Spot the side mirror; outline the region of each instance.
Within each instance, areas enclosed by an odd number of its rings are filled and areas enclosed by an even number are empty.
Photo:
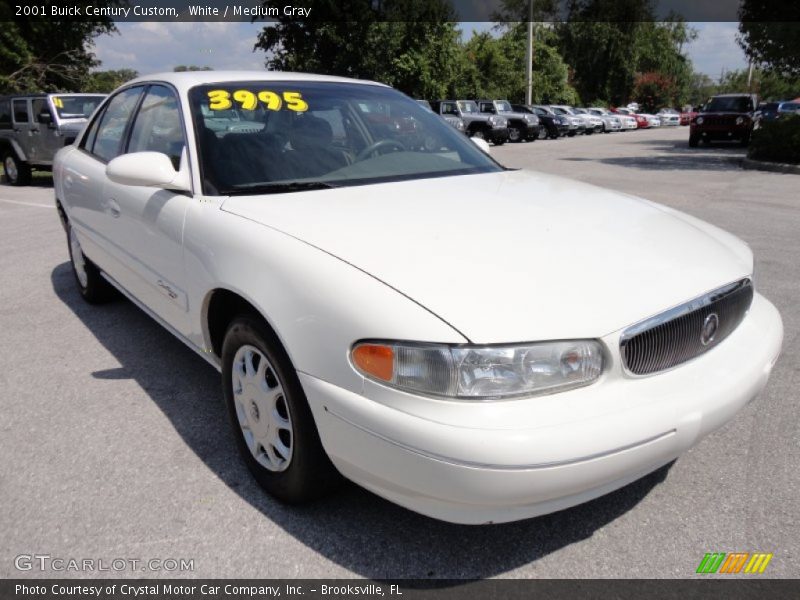
[[[188,170],[185,166],[186,162],[185,148],[181,163],[182,167],[179,171],[175,170],[169,156],[159,152],[139,152],[121,155],[111,160],[106,167],[106,175],[113,182],[124,185],[154,187],[178,191],[191,191],[191,187]]]
[[[480,138],[476,137],[471,137],[472,142],[481,150],[488,155],[490,152],[490,147],[488,143],[485,139]]]
[[[50,125],[53,123],[53,117],[49,111],[43,111],[37,115],[37,122],[41,124]]]

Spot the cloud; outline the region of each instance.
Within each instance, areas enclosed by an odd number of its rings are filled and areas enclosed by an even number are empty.
[[[106,35],[96,38],[94,51],[101,64],[100,69],[111,69],[132,68],[142,74],[170,71],[177,65],[209,66],[217,70],[228,69],[263,69],[266,55],[263,51],[253,52],[253,47],[262,24],[234,22],[135,22],[131,23],[118,23],[119,34]]]
[[[705,23],[690,23],[691,26],[698,30],[698,38],[686,47],[686,52],[693,62],[695,70],[717,79],[724,68],[725,71],[747,68],[748,63],[743,51],[736,42],[736,35],[738,31],[738,23],[732,22],[707,22]]]

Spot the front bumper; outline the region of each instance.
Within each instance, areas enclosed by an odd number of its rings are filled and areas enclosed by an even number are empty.
[[[487,141],[494,143],[500,142],[502,143],[508,141],[509,137],[509,132],[507,127],[494,127],[486,130]]]
[[[726,125],[701,125],[703,126],[692,125],[690,128],[690,135],[695,136],[701,139],[716,140],[741,140],[750,136],[751,130],[750,126]]]
[[[475,524],[512,521],[557,511],[608,493],[668,463],[730,419],[763,389],[781,348],[783,332],[780,316],[770,302],[756,293],[750,312],[734,333],[712,351],[677,368],[652,376],[635,378],[624,375],[616,359],[596,384],[560,394],[500,402],[459,402],[425,399],[367,382],[360,395],[305,374],[299,374],[324,446],[334,464],[345,476],[377,494],[422,514],[451,522]],[[608,347],[618,347],[620,331],[602,338]]]

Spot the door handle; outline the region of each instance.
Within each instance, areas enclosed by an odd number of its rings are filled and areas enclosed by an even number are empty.
[[[106,204],[106,212],[110,214],[112,217],[117,218],[121,215],[121,210],[118,204],[115,200],[109,199]]]

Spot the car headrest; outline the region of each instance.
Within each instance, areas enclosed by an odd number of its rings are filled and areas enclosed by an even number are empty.
[[[333,132],[330,124],[324,119],[307,114],[298,116],[293,123],[289,132],[289,140],[293,149],[300,151],[310,150],[315,148],[326,147],[332,143],[333,137]]]

